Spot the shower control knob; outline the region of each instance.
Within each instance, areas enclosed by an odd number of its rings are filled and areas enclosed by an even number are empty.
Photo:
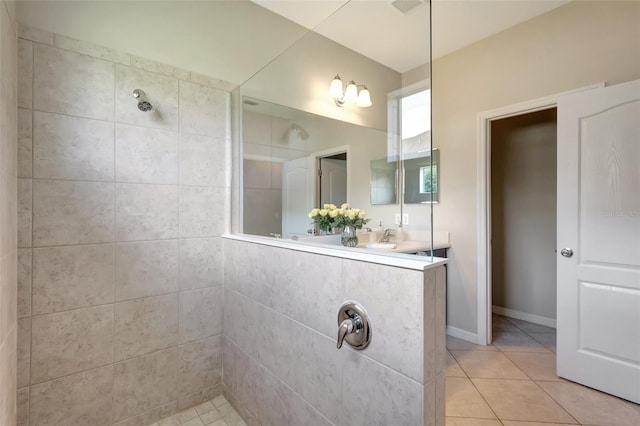
[[[340,349],[345,341],[355,349],[360,350],[367,348],[371,340],[371,329],[368,315],[362,306],[356,302],[352,301],[346,301],[340,308],[338,315],[338,329],[337,348]]]
[[[563,248],[561,251],[561,255],[564,257],[569,258],[573,256],[573,250],[570,248]]]

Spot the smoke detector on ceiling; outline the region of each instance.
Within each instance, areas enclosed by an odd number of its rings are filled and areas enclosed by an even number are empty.
[[[396,0],[391,3],[391,5],[404,14],[406,14],[420,5],[424,4],[424,0]]]

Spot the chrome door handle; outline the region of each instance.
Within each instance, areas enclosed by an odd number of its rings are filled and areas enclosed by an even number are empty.
[[[564,257],[569,258],[573,256],[573,250],[570,248],[563,248],[561,251],[561,255]]]

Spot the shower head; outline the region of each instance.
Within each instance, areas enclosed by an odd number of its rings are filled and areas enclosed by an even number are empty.
[[[140,89],[136,89],[133,91],[133,95],[138,101],[138,102],[137,106],[140,111],[145,112],[149,112],[154,110],[153,106],[147,99],[146,95],[144,91]]]

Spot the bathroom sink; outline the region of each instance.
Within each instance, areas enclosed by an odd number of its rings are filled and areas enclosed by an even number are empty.
[[[366,243],[366,248],[379,249],[387,249],[391,250],[396,248],[396,244],[394,243],[368,243],[367,245]]]

